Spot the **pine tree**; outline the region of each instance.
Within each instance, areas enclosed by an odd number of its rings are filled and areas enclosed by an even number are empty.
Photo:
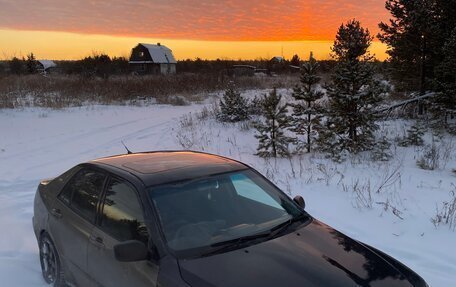
[[[220,101],[220,112],[218,116],[218,119],[223,122],[237,122],[247,120],[249,119],[249,106],[247,100],[242,97],[240,93],[235,90],[234,87],[229,87],[225,92],[222,99]]]
[[[263,101],[262,100],[263,110],[264,122],[258,122],[255,126],[259,134],[255,135],[259,142],[256,155],[263,157],[270,157],[285,156],[289,155],[288,146],[292,141],[292,139],[284,134],[285,129],[289,126],[289,119],[287,115],[287,105],[281,104],[282,96],[277,94],[275,87],[269,95],[265,95]]]
[[[24,71],[24,61],[16,57],[13,57],[9,62],[9,69],[10,73],[18,75],[23,73]]]
[[[399,142],[399,145],[404,147],[409,146],[422,146],[424,143],[423,137],[425,132],[425,130],[421,124],[417,122],[407,130],[407,136]]]
[[[377,142],[372,152],[372,159],[376,161],[387,161],[392,158],[392,154],[390,149],[391,145],[391,144],[387,137],[386,136],[382,136]]]
[[[250,100],[249,105],[249,111],[250,115],[252,115],[259,116],[263,114],[262,101],[263,101],[262,97],[258,97],[255,95],[253,99]]]
[[[444,61],[436,68],[437,88],[439,92],[436,100],[436,104],[434,107],[434,113],[438,118],[442,119],[445,126],[448,125],[448,116],[456,114],[456,28],[455,28],[443,48],[444,54]]]
[[[418,90],[422,93],[433,88],[431,84],[435,74],[435,68],[442,62],[443,58],[442,48],[447,39],[450,37],[451,32],[456,26],[456,0],[387,0],[385,7],[391,14],[391,18],[387,23],[383,22],[379,24],[381,32],[377,37],[388,46],[387,52],[390,57],[390,61],[394,68],[392,72],[396,79],[398,84],[407,90],[414,91]]]
[[[433,47],[436,43],[436,24],[433,6],[435,1],[433,0],[387,0],[385,6],[387,10],[391,13],[392,19],[387,23],[382,22],[379,25],[381,32],[377,37],[388,46],[387,53],[390,57],[393,68],[393,73],[399,84],[399,88],[411,91],[422,90],[426,90],[426,80],[431,74],[437,60],[439,47]]]
[[[316,141],[316,146],[319,151],[329,156],[333,160],[337,162],[342,162],[344,157],[344,152],[338,136],[335,132],[335,128],[334,124],[329,121],[328,115],[323,121],[319,127],[318,134]]]
[[[373,39],[368,30],[361,27],[360,22],[356,20],[351,20],[346,24],[341,25],[336,36],[336,39],[332,48],[332,56],[338,63],[331,78],[331,82],[327,87],[330,103],[329,122],[333,125],[334,131],[338,137],[338,143],[341,149],[345,149],[350,152],[357,152],[370,149],[375,142],[373,133],[378,127],[375,123],[376,118],[375,113],[372,112],[376,105],[380,102],[383,91],[379,82],[374,79],[374,74],[372,65],[368,62],[374,58],[367,52]]]
[[[293,107],[292,122],[292,127],[289,129],[299,135],[306,135],[307,141],[304,143],[308,152],[311,151],[313,143],[317,137],[317,133],[314,127],[318,128],[320,121],[322,108],[315,102],[321,99],[324,93],[316,89],[316,85],[322,80],[317,74],[319,64],[310,52],[309,60],[302,65],[301,70],[300,85],[295,87],[292,96],[297,102],[291,105]],[[300,145],[298,142],[298,148]]]
[[[27,73],[31,74],[35,74],[37,71],[37,62],[33,53],[31,53],[27,55],[26,63],[26,67]]]
[[[300,67],[301,60],[299,56],[296,54],[295,54],[290,61],[290,65],[297,67]]]

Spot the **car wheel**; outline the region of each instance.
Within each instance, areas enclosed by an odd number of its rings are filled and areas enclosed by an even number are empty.
[[[39,247],[40,260],[42,272],[43,277],[45,281],[55,287],[62,287],[67,285],[64,282],[64,274],[60,260],[60,258],[54,244],[50,238],[48,234],[44,233],[40,238]]]

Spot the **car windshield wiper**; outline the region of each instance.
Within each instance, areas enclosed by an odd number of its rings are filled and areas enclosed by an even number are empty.
[[[307,218],[307,215],[303,213],[299,215],[294,217],[293,217],[286,221],[277,225],[270,230],[270,236],[274,237],[275,235],[279,234],[283,231],[287,229],[289,227],[294,223],[298,221],[300,221],[305,218]]]
[[[301,215],[291,218],[275,226],[268,231],[255,234],[251,235],[244,236],[237,238],[219,242],[210,245],[211,248],[216,248],[205,253],[201,256],[206,256],[215,254],[223,252],[228,250],[235,249],[247,242],[252,241],[263,238],[273,238],[285,230],[295,222],[299,221],[307,217],[305,214],[301,214]]]
[[[212,250],[203,254],[202,255],[202,256],[206,256],[223,252],[229,250],[234,249],[247,242],[256,240],[262,238],[266,238],[270,236],[271,235],[271,231],[267,231],[269,232],[264,232],[251,235],[244,236],[237,238],[219,242],[214,243],[209,246],[212,248],[216,248]]]

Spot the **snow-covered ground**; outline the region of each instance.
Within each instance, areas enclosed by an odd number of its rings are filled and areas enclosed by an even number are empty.
[[[304,196],[309,213],[346,234],[383,250],[400,260],[423,276],[432,287],[456,286],[456,233],[445,226],[435,228],[430,219],[435,216],[437,206],[450,199],[450,191],[455,189],[456,179],[450,168],[456,168],[456,152],[451,147],[451,138],[446,137],[439,142],[442,152],[446,149],[450,155],[441,160],[441,168],[436,171],[425,171],[417,168],[415,163],[421,152],[418,148],[393,147],[395,156],[391,161],[384,163],[371,162],[365,155],[337,164],[315,155],[297,156],[292,159],[264,160],[254,156],[257,142],[253,136],[254,131],[245,125],[223,125],[200,113],[202,105],[176,107],[159,105],[144,107],[120,106],[95,106],[53,110],[32,108],[20,110],[0,110],[0,286],[46,286],[41,277],[37,245],[32,231],[33,199],[36,187],[40,179],[56,176],[76,164],[91,159],[125,152],[121,140],[133,151],[188,148],[222,154],[245,162],[269,177],[291,196],[299,194]],[[392,137],[402,134],[404,122],[392,121],[383,124],[383,129]]]

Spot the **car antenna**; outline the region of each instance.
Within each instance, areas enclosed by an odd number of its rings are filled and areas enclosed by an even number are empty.
[[[134,153],[130,151],[123,141],[121,141],[121,142],[127,151],[127,154],[132,154]]]

